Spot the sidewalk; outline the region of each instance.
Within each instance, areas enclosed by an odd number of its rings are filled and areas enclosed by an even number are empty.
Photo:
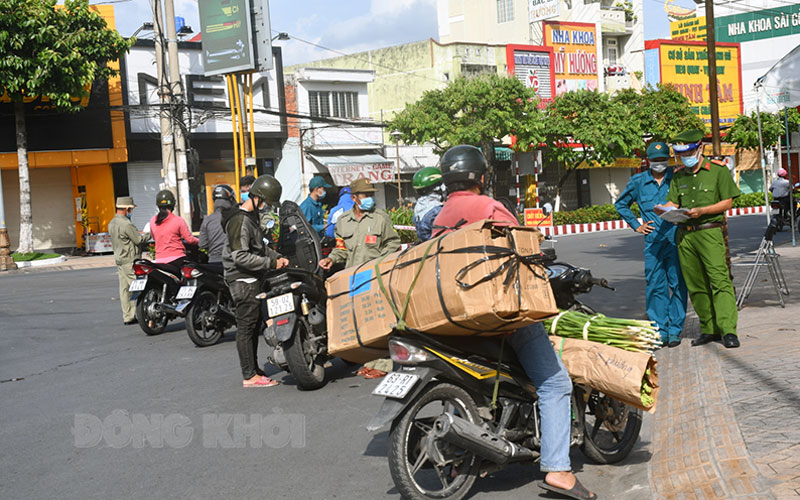
[[[784,245],[776,248],[792,295],[785,296],[786,307],[781,309],[765,268],[761,270],[754,288],[739,315],[738,331],[742,346],[737,349],[725,349],[719,342],[693,348],[689,341],[699,335],[697,317],[692,314],[687,321],[682,344],[678,348],[660,350],[658,356],[661,391],[657,411],[652,417],[652,457],[649,464],[653,499],[800,499],[800,386],[800,326],[797,321],[800,309],[800,247]],[[739,289],[750,267],[734,266],[734,285]]]
[[[35,267],[22,268],[10,271],[0,271],[0,276],[24,274],[45,272],[62,271],[108,267],[115,267],[114,257],[113,254],[104,254],[102,255],[70,256],[66,256],[66,261],[57,264]]]

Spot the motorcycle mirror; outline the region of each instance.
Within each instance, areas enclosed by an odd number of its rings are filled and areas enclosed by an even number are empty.
[[[545,203],[542,207],[544,215],[549,215],[553,210],[552,205],[549,203]]]

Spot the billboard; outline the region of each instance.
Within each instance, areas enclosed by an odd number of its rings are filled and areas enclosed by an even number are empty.
[[[249,0],[199,0],[198,5],[202,36],[204,75],[208,76],[245,71],[255,70],[255,60],[252,39],[251,10]]]
[[[549,21],[544,21],[544,42],[546,46],[554,48],[553,61],[555,85],[555,95],[574,90],[598,90],[598,65],[596,27],[594,23],[584,23]]]
[[[554,80],[553,53],[552,47],[548,47],[525,45],[506,45],[506,52],[508,72],[523,82],[527,88],[532,88],[540,99],[540,105],[545,105],[553,100],[555,95]]]
[[[693,111],[703,119],[706,123],[710,123],[710,107],[708,85],[708,71],[706,43],[698,41],[651,40],[645,42],[645,54],[646,84],[654,86],[658,83],[671,84],[689,100]],[[731,125],[742,112],[743,101],[742,94],[740,44],[717,43],[717,78],[720,125]]]
[[[790,5],[720,17],[715,18],[715,36],[717,41],[728,42],[744,42],[796,34],[800,34],[800,4]]]
[[[678,21],[674,21],[670,23],[670,37],[672,40],[699,41],[703,41],[707,39],[705,15]]]
[[[560,0],[528,0],[529,14],[529,23],[532,23],[559,16],[560,12],[559,5],[560,7]]]

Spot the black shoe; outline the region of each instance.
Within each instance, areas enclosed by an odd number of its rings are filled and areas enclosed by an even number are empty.
[[[125,320],[124,325],[128,326],[129,325],[133,325],[138,323],[138,322],[135,318],[134,320],[126,321]]]
[[[720,334],[701,334],[698,338],[693,340],[691,343],[692,346],[698,346],[703,345],[709,343],[713,341],[718,341],[722,338]]]
[[[723,345],[727,348],[737,348],[741,345],[736,334],[726,334],[723,339]]]
[[[673,340],[669,342],[668,345],[669,348],[673,348],[678,346],[681,344],[681,340]]]

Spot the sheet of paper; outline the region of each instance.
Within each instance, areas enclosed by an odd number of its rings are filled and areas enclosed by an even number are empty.
[[[657,209],[658,208],[665,211],[659,216],[666,221],[674,223],[679,223],[689,219],[688,213],[688,209],[657,205]]]

